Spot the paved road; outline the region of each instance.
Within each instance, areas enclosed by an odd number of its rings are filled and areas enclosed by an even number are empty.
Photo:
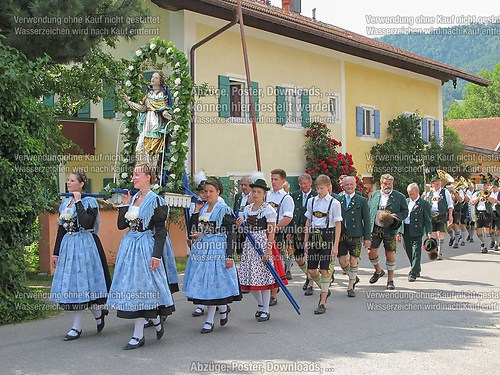
[[[386,277],[373,286],[367,282],[373,271],[364,252],[361,263],[356,298],[348,298],[345,290],[347,278],[337,267],[337,279],[333,286],[333,303],[329,303],[326,315],[318,316],[312,314],[319,297],[317,288],[314,296],[304,297],[301,287],[303,279],[297,266],[292,267],[294,276],[289,288],[301,307],[302,315],[298,316],[281,294],[278,305],[271,308],[271,321],[258,324],[253,316],[256,303],[251,295],[246,295],[243,301],[233,304],[229,324],[221,328],[217,323],[213,332],[207,336],[198,333],[205,319],[190,317],[194,307],[184,299],[182,293],[175,294],[177,312],[167,320],[165,337],[160,341],[156,341],[154,330],[147,329],[145,347],[132,351],[122,351],[122,346],[131,338],[132,324],[111,314],[102,333],[96,335],[94,319],[90,313],[85,317],[82,338],[72,342],[63,342],[62,338],[73,322],[71,313],[39,321],[0,327],[0,374],[143,374],[237,373],[364,374],[438,373],[455,374],[495,374],[500,367],[500,252],[480,253],[476,242],[456,250],[446,247],[444,261],[424,262],[422,278],[414,283],[407,282],[408,262],[402,248],[397,252],[396,291],[385,291]]]

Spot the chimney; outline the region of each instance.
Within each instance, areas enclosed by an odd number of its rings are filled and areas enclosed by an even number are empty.
[[[312,19],[315,20],[316,20],[316,8],[313,8],[312,11]]]
[[[290,13],[290,6],[291,0],[282,0],[282,7],[283,11],[284,11],[288,13]]]

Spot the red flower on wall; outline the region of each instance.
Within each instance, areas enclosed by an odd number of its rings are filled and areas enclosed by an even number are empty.
[[[340,174],[351,175],[356,177],[357,185],[357,189],[366,196],[368,189],[364,187],[362,180],[357,177],[357,172],[351,154],[338,152],[336,148],[342,146],[342,143],[330,137],[331,130],[324,124],[315,122],[311,124],[310,128],[306,132],[306,140],[304,148],[306,159],[306,172],[310,174],[314,179],[321,174],[326,174],[331,178],[334,192],[338,192],[340,189],[338,182]]]

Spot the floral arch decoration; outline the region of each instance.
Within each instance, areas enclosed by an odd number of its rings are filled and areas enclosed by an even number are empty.
[[[168,143],[165,147],[164,166],[159,176],[166,183],[154,186],[154,190],[158,193],[165,192],[182,192],[182,180],[185,169],[185,163],[189,149],[186,144],[190,127],[191,115],[191,106],[194,100],[193,91],[193,82],[190,74],[188,61],[186,55],[175,47],[173,42],[162,40],[156,37],[136,51],[134,57],[127,62],[128,66],[125,73],[126,79],[123,86],[122,92],[128,95],[133,102],[139,102],[145,96],[144,87],[145,82],[143,74],[145,70],[161,70],[166,67],[170,68],[166,75],[166,83],[170,90],[172,98],[172,108],[168,111],[172,118],[167,124],[165,131],[168,135]],[[135,162],[135,150],[139,134],[138,127],[138,117],[136,112],[129,109],[127,104],[123,103],[125,114],[123,118],[125,126],[121,134],[124,146],[121,152],[119,172],[119,186],[123,188],[132,188],[131,175]]]

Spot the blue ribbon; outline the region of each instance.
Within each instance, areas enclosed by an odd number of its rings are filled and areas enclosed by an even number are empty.
[[[104,198],[106,198],[106,195],[102,194],[83,193],[82,193],[81,195],[82,199],[84,197]],[[65,197],[72,197],[74,196],[73,193],[61,193],[58,195]]]
[[[123,194],[127,195],[130,192],[131,195],[135,195],[139,190],[132,189],[128,190],[129,189],[112,188],[111,191],[111,193]]]
[[[265,264],[268,269],[276,281],[282,289],[285,295],[288,299],[294,308],[297,314],[301,315],[300,311],[300,307],[289,291],[279,275],[271,263],[268,260]],[[244,222],[241,224],[245,234],[254,248],[261,257],[264,257],[264,252],[260,247],[259,243],[255,239],[248,229],[246,227]],[[238,217],[238,212],[235,212],[236,218]]]

